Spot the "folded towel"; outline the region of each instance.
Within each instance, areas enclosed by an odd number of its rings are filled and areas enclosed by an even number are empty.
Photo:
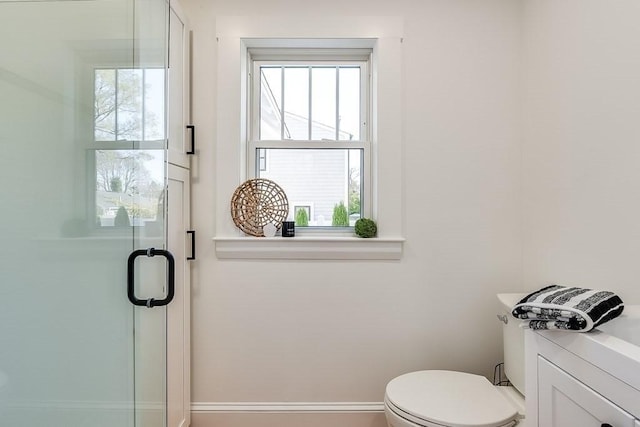
[[[599,325],[616,317],[622,313],[624,305],[621,299],[614,292],[556,285],[552,285],[536,291],[526,296],[514,306],[512,313],[514,317],[525,321],[523,326],[532,329],[555,329],[584,332],[588,331]]]

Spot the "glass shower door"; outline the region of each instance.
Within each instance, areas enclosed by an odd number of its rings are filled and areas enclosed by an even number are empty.
[[[168,5],[164,0],[0,1],[0,224],[0,425],[18,427],[141,427],[164,427],[166,418],[166,307],[136,307],[127,298],[127,259],[133,251],[144,248],[165,249],[165,97],[166,50]],[[162,256],[149,257],[146,253],[133,261],[132,290],[139,299],[162,299],[167,293],[167,260]]]

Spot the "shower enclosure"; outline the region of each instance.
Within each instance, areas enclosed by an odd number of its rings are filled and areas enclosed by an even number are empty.
[[[169,4],[164,0],[0,1],[0,425],[16,427],[94,427],[165,426],[166,420],[166,305],[150,308],[134,306],[129,298],[150,306],[170,297],[169,257],[166,248],[166,117]],[[128,265],[130,254],[144,248]]]

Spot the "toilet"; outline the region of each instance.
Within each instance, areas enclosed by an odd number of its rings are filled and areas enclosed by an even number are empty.
[[[511,308],[527,294],[497,294],[500,305],[498,318],[503,325],[504,361],[504,371],[512,386],[495,386],[483,376],[454,371],[438,370],[427,370],[408,373],[395,378],[388,383],[385,394],[384,407],[388,427],[500,427],[525,426],[524,411],[524,331],[511,315]]]

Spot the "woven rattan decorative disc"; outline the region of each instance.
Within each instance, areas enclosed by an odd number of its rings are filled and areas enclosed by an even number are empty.
[[[259,178],[245,181],[235,191],[231,200],[231,215],[235,225],[247,234],[254,236],[263,237],[263,226],[269,223],[273,224],[279,229],[282,223],[287,217],[289,209],[287,197],[282,188],[273,181],[266,179]]]

